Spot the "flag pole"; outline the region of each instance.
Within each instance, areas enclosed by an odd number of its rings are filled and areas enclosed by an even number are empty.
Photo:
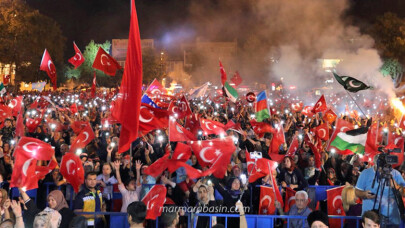
[[[358,104],[354,98],[352,96],[347,90],[345,90],[346,92],[354,102],[364,116],[368,119],[367,116],[362,109]]]

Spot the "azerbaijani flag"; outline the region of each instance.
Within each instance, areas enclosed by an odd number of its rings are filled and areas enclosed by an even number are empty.
[[[263,91],[262,92],[258,94],[257,99],[255,106],[256,115],[255,113],[256,120],[257,122],[261,122],[265,119],[269,118],[270,116],[267,104],[267,98],[266,93],[267,92]]]

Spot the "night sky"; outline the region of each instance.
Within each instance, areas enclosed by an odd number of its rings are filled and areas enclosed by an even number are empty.
[[[29,5],[44,14],[56,20],[61,27],[64,35],[67,39],[65,57],[73,54],[73,48],[69,48],[74,39],[81,49],[91,40],[98,42],[102,42],[116,38],[127,38],[128,34],[130,11],[129,13],[130,0],[26,0]],[[141,38],[154,38],[160,40],[164,40],[168,32],[179,30],[183,30],[194,31],[189,34],[199,35],[201,24],[197,25],[190,14],[192,5],[194,7],[199,4],[204,4],[206,8],[212,8],[218,10],[218,13],[228,11],[226,7],[216,9],[221,0],[136,0],[137,11],[140,25]],[[401,0],[350,0],[352,6],[348,13],[356,23],[367,24],[372,23],[376,16],[388,11],[396,12],[401,17],[405,17],[405,1]],[[231,34],[227,37],[220,37],[230,39],[235,34]],[[242,1],[235,0],[235,4],[237,4]],[[245,3],[251,0],[244,0]]]

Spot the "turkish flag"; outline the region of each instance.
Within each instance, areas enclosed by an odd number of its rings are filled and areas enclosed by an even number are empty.
[[[91,97],[94,98],[96,97],[96,72],[94,72],[94,74],[92,84],[91,93]]]
[[[342,199],[342,191],[345,186],[335,188],[327,190],[327,207],[328,215],[332,215],[345,216],[345,212],[343,208]],[[329,219],[329,223],[330,227],[341,227],[341,219]]]
[[[221,123],[216,121],[205,119],[200,119],[200,125],[203,131],[204,131],[204,135],[208,135],[212,134],[219,135],[226,135],[226,133],[224,129],[225,127],[226,126]]]
[[[62,158],[60,170],[60,172],[65,179],[71,184],[76,194],[79,190],[80,185],[84,183],[84,171],[81,159],[73,153],[66,153]]]
[[[47,121],[47,124],[51,130],[52,129],[54,132],[58,132],[63,130],[63,126],[59,121],[52,119],[51,119]]]
[[[402,152],[398,153],[391,152],[391,155],[394,155],[398,157],[398,163],[396,164],[391,165],[395,168],[399,166],[403,163],[404,157],[404,137],[401,135],[396,135],[394,134],[389,137],[389,142],[387,147],[391,145],[390,149],[398,148],[402,150],[400,151]]]
[[[167,94],[167,92],[166,90],[160,82],[156,79],[154,79],[147,89],[145,93],[153,97],[153,96],[164,95],[162,94]]]
[[[19,113],[17,117],[16,124],[16,128],[15,133],[17,137],[23,137],[25,134],[25,129],[23,121],[24,121],[23,117],[23,113],[22,111],[20,112]]]
[[[259,210],[259,214],[274,215],[276,210],[275,203],[276,199],[272,187],[270,187],[260,186],[260,197]]]
[[[298,103],[293,103],[291,104],[291,108],[293,112],[300,112],[303,108],[303,103],[301,102],[296,102]]]
[[[315,135],[324,141],[327,141],[329,138],[329,128],[327,123],[323,123],[325,124],[322,124],[318,126],[314,129],[315,131]]]
[[[84,129],[88,126],[91,127],[89,122],[87,121],[74,121],[70,126],[75,134],[77,135]]]
[[[142,91],[142,59],[140,35],[135,5],[135,2],[132,0],[131,9],[131,18],[129,35],[127,53],[125,64],[125,67],[119,92],[116,100],[114,109],[112,111],[112,116],[121,123],[121,128],[118,153],[126,151],[130,148],[130,144],[138,138],[139,125]]]
[[[170,114],[176,116],[176,118],[181,118],[179,119],[192,115],[192,112],[188,103],[188,102],[184,96],[183,96],[179,102],[177,102],[173,100],[170,103],[168,107],[168,110]],[[177,113],[177,117],[176,115]]]
[[[171,119],[169,122],[169,137],[170,141],[190,141],[197,140],[195,136],[189,131],[176,122],[176,120],[175,119]]]
[[[165,100],[164,100],[160,98],[155,98],[155,104],[159,107],[165,109],[167,109],[169,107],[169,103],[166,103]]]
[[[402,116],[399,124],[399,128],[404,129],[405,129],[405,120],[404,116]]]
[[[115,59],[108,54],[103,48],[99,47],[98,51],[94,60],[92,67],[101,71],[108,75],[113,76],[115,76],[117,70],[121,69],[122,68]]]
[[[92,141],[95,137],[94,133],[90,125],[87,125],[80,133],[72,144],[69,151],[72,153],[76,153],[77,149],[82,148],[83,148]]]
[[[160,129],[167,128],[169,124],[169,120],[168,113],[167,111],[162,109],[154,108],[151,106],[143,103],[140,109],[139,122],[139,130],[142,136],[143,135],[144,135],[151,131],[155,129]]]
[[[85,60],[85,59],[80,50],[75,43],[76,42],[73,42],[75,53],[75,55],[67,61],[70,63],[73,65],[74,65],[74,69],[75,69],[81,65]]]
[[[276,198],[280,203],[282,208],[283,206],[284,208],[284,205],[282,197],[278,186],[274,177],[273,176],[272,171],[273,173],[272,169],[269,170],[270,174],[270,177],[272,181],[272,185],[274,189]]]
[[[354,128],[354,125],[351,123],[342,119],[337,119],[336,121],[335,128],[333,132],[331,137],[330,138],[328,148],[328,150],[329,152],[332,147],[331,148],[330,144],[336,137],[338,133],[343,132],[344,132],[355,129]],[[334,147],[333,148],[339,153],[345,153]]]
[[[38,178],[38,179],[42,179],[53,170],[58,166],[57,160],[51,159],[47,166],[36,166],[36,170],[35,171]]]
[[[206,170],[203,174],[203,176],[212,174],[218,178],[223,178],[230,160],[232,154],[235,152],[236,148],[233,141],[232,137],[228,137],[224,138],[218,138],[210,140],[198,141],[190,141],[189,144],[193,151],[196,156],[199,163],[202,167],[211,166],[210,169]]]
[[[227,79],[227,75],[221,61],[219,61],[220,70],[221,76],[221,82],[224,87],[224,85]]]
[[[0,121],[4,122],[5,119],[11,117],[13,117],[12,111],[14,111],[10,107],[4,104],[1,104],[0,107]]]
[[[275,169],[277,168],[277,164],[275,161],[263,158],[257,159],[256,165],[253,164],[255,164],[255,160],[250,158],[250,153],[246,152],[247,169],[250,174],[248,181],[251,183],[262,177],[267,176],[265,175],[270,175],[270,171],[269,168],[271,169]]]
[[[57,79],[56,68],[51,58],[49,53],[48,53],[47,49],[45,49],[41,62],[40,66],[40,70],[45,71],[48,75],[51,80],[53,86],[53,90],[55,91],[57,87]]]
[[[200,123],[199,119],[198,114],[193,114],[189,116],[188,116],[185,121],[185,128],[191,132],[194,134],[192,135],[197,135],[199,131],[202,131],[200,124]]]
[[[331,109],[330,109],[326,111],[323,117],[324,120],[330,124],[331,124],[336,120],[337,116]]]
[[[312,111],[313,108],[310,106],[305,106],[302,111],[301,113],[304,115],[308,117],[312,117],[314,115]]]
[[[286,187],[285,189],[284,212],[288,212],[290,209],[295,203],[295,195],[296,191],[295,191],[289,187]]]
[[[156,177],[160,175],[166,170],[168,166],[168,162],[170,154],[167,154],[165,155],[154,162],[143,171],[146,174],[156,178]]]
[[[17,97],[11,100],[8,106],[13,109],[12,110],[13,116],[17,116],[20,111],[21,110],[23,97],[21,96],[17,96]]]
[[[40,118],[34,118],[36,119],[27,118],[26,121],[26,127],[27,127],[29,132],[32,133],[33,133],[41,122],[43,120]]]
[[[323,112],[327,110],[326,100],[325,99],[323,94],[314,106],[312,110],[313,113]]]
[[[291,157],[293,157],[295,154],[299,147],[298,137],[295,135],[293,138],[289,148],[288,149],[287,154],[286,152],[286,156]]]
[[[19,187],[24,188],[27,190],[38,188],[38,177],[36,174],[37,165],[37,161],[40,160],[47,161],[51,159],[54,154],[54,151],[50,145],[37,139],[33,138],[26,137],[22,137],[19,141],[15,149],[15,162],[11,180],[10,183],[10,187]]]
[[[147,212],[146,219],[150,219],[154,220],[159,216],[161,215],[165,201],[167,190],[165,186],[163,185],[154,185],[150,190],[144,197],[141,202],[144,202],[147,207]]]
[[[285,137],[283,129],[283,127],[280,123],[275,129],[275,133],[274,131],[273,136],[271,143],[271,147],[270,145],[268,153],[270,153],[268,154],[274,153],[278,154],[279,152],[280,146],[285,143]]]
[[[256,120],[251,120],[250,123],[254,132],[261,138],[265,135],[264,134],[268,132],[273,134],[277,132],[276,131],[270,124],[263,122],[256,122]]]
[[[234,86],[238,86],[242,83],[242,79],[238,71],[236,71],[234,75],[231,79],[231,81],[236,85]]]
[[[315,137],[311,137],[309,133],[305,135],[304,139],[305,143],[309,146],[314,154],[315,166],[317,168],[321,168],[321,157],[322,143],[320,139],[316,136]]]

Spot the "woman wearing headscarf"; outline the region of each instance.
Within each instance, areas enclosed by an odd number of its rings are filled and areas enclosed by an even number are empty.
[[[68,228],[70,222],[75,215],[69,208],[63,194],[60,190],[54,190],[49,193],[47,198],[48,206],[44,211],[48,209],[52,209],[58,212],[61,216],[61,222],[59,227],[64,228]],[[37,214],[41,212],[37,207],[34,201],[30,199],[30,197],[20,187],[20,193],[25,203],[27,210],[24,214],[24,220],[25,224],[33,224],[34,219]]]

